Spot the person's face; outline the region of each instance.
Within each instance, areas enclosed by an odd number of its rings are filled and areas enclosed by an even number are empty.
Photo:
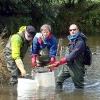
[[[46,28],[41,31],[41,32],[44,38],[48,38],[50,31]]]
[[[72,36],[76,35],[79,31],[78,27],[75,25],[71,25],[69,28],[70,35]]]
[[[25,37],[27,41],[33,40],[31,39],[34,38],[30,36],[26,30],[25,32]]]

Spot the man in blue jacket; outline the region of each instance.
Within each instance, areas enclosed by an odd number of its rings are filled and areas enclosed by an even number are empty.
[[[71,77],[74,84],[76,88],[84,88],[84,79],[85,69],[83,61],[85,48],[85,41],[87,40],[86,36],[82,33],[80,33],[78,28],[77,25],[73,24],[69,27],[69,28],[70,35],[68,37],[69,41],[70,41],[68,47],[69,49],[69,53],[65,55],[65,57],[58,61],[53,64],[52,64],[49,66],[51,70],[55,69],[53,68],[56,67],[65,63],[67,63],[67,69],[66,71],[63,67],[63,69],[57,78],[56,83],[57,81],[57,87],[62,88],[62,87],[64,80],[70,77]]]
[[[41,33],[37,33],[34,38],[33,40],[31,52],[32,61],[32,65],[33,67],[37,67],[38,66],[43,67],[49,64],[51,64],[55,62],[55,58],[57,51],[57,41],[55,37],[51,34],[51,26],[47,24],[43,24],[45,25],[42,25],[40,29]]]

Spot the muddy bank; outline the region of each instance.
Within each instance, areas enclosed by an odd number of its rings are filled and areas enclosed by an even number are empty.
[[[0,82],[1,82],[9,78],[9,71],[8,71],[6,66],[4,57],[3,52],[3,50],[6,44],[7,40],[7,38],[3,39],[2,38],[0,35]]]

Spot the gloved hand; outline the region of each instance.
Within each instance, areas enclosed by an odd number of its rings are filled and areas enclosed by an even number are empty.
[[[54,67],[58,67],[58,66],[63,64],[67,62],[66,58],[65,58],[61,59],[61,60],[54,63],[50,65],[50,71],[53,71],[54,69]]]
[[[32,60],[32,67],[37,67],[37,61],[36,63],[37,54],[36,54],[32,57],[31,62]]]
[[[26,77],[26,71],[25,71],[23,63],[21,59],[16,59],[15,62],[17,66],[21,73],[22,78],[23,77]]]
[[[51,57],[50,62],[52,65],[55,61],[55,58],[53,57]]]

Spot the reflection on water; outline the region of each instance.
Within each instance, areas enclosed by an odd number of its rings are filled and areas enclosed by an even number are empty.
[[[51,99],[52,100],[54,96],[55,92],[54,93],[55,89],[51,87],[50,88],[46,88],[40,87],[37,91],[36,89],[34,90],[29,90],[25,92],[27,93],[23,92],[25,93],[23,94],[16,99],[21,100],[21,99],[24,100],[34,100],[39,99],[44,100],[45,99],[46,100]]]
[[[8,84],[8,82],[4,82],[3,84],[0,84],[0,100],[100,100],[100,37],[89,37],[88,40],[88,44],[90,45],[93,55],[93,61],[91,67],[87,67],[87,69],[85,79],[85,86],[84,90],[75,89],[74,84],[72,82],[71,78],[68,79],[64,82],[63,89],[62,91],[59,91],[51,87],[49,88],[42,88],[42,87],[36,90],[24,91],[24,94],[20,95],[22,96],[18,96],[18,92],[16,88],[11,89]],[[29,56],[27,54],[27,58],[25,58],[25,62],[26,68],[28,73],[30,73],[31,67],[29,66],[30,62],[26,62],[27,61],[29,60]],[[67,41],[68,40],[64,39],[64,45],[67,45]],[[60,69],[56,69],[56,71],[54,72],[56,72]],[[57,74],[58,73],[54,74],[57,75]],[[60,59],[59,57],[58,59]]]

